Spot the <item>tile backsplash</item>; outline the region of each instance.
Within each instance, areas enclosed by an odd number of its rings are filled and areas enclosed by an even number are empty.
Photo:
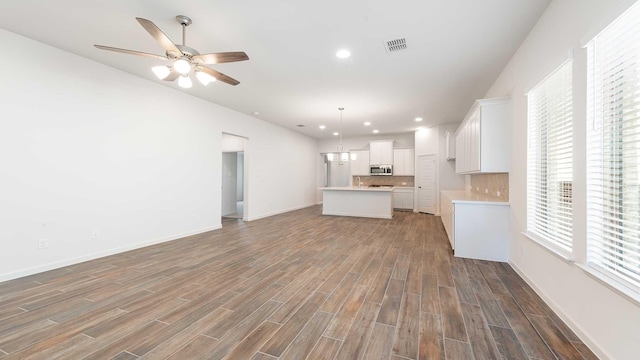
[[[489,195],[495,196],[506,201],[509,201],[509,173],[499,173],[497,174],[484,174],[470,175],[471,185],[471,191],[476,193],[485,194],[487,189]]]
[[[359,176],[363,186],[378,185],[401,186],[414,187],[414,176]],[[357,180],[355,175],[352,179],[352,186],[358,186]]]

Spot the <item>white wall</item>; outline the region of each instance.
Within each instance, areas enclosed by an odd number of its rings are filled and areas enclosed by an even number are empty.
[[[244,196],[252,201],[247,209],[249,220],[311,205],[316,201],[316,160],[318,149],[316,140],[199,99],[182,92],[125,73],[0,29],[0,41],[5,47],[20,50],[20,56],[0,57],[0,68],[5,69],[0,86],[0,190],[0,281],[25,275],[104,255],[221,227],[221,138],[223,132],[248,137],[246,153],[248,188]],[[47,239],[49,247],[40,251],[37,246],[39,239]]]
[[[511,213],[510,217],[511,241],[510,262],[542,296],[600,357],[614,359],[637,359],[640,352],[640,306],[588,275],[580,266],[585,263],[586,211],[585,196],[586,150],[586,52],[581,46],[633,2],[628,0],[555,0],[551,4],[485,97],[512,96],[512,108],[510,194]],[[543,78],[566,59],[570,50],[574,52],[574,211],[574,243],[576,264],[570,263],[552,254],[521,234],[526,228],[526,188],[527,114],[525,92]]]
[[[394,140],[394,147],[414,147],[414,133],[404,133],[402,134],[375,135],[360,137],[355,137],[343,138],[343,143],[345,151],[364,149],[369,149],[369,140]],[[321,140],[318,142],[319,152],[324,153],[336,152],[339,144],[339,138],[334,138]]]
[[[221,150],[224,152],[240,152],[244,151],[245,147],[246,138],[234,135],[223,133],[221,141]]]

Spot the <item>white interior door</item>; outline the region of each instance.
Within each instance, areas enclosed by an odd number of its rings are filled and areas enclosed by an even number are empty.
[[[419,164],[418,169],[418,211],[423,213],[436,214],[436,155],[422,155],[418,157]]]

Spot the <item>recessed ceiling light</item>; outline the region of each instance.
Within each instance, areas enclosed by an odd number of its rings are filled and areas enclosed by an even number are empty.
[[[257,111],[254,111],[253,114],[254,115],[258,115],[261,114]]]
[[[373,133],[379,133],[379,130],[375,129],[374,131],[373,129]]]
[[[423,121],[423,118],[419,117],[417,117],[414,119],[416,122],[420,122]]]
[[[325,125],[321,125],[320,124],[319,129],[323,130],[327,127]]]
[[[334,132],[333,134],[334,136],[338,136],[340,134],[338,132]]]
[[[345,49],[340,49],[336,54],[337,57],[342,59],[350,57],[351,54],[349,50]]]
[[[371,122],[367,122],[369,121],[365,122],[364,123],[365,126],[370,126],[371,124]]]

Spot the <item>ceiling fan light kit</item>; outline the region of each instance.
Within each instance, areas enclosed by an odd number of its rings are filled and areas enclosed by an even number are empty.
[[[167,66],[153,66],[152,69],[153,73],[161,80],[165,79],[171,72],[171,68]]]
[[[190,88],[192,87],[192,83],[191,78],[185,75],[181,75],[178,80],[178,85],[183,88]]]
[[[183,75],[187,75],[191,70],[192,65],[191,64],[187,57],[183,57],[174,61],[173,66],[174,69],[179,73]]]
[[[199,69],[197,70],[196,71],[196,77],[202,85],[206,86],[211,82],[217,81],[216,80],[216,79],[208,74]]]
[[[175,19],[182,25],[182,45],[174,44],[154,23],[149,20],[141,18],[135,18],[145,29],[165,50],[166,56],[152,54],[100,45],[93,45],[99,49],[172,61],[171,66],[155,66],[150,69],[158,79],[166,81],[177,81],[179,86],[183,88],[191,88],[193,84],[189,74],[193,73],[200,83],[205,86],[212,82],[218,80],[234,86],[240,83],[236,80],[204,65],[243,61],[249,59],[245,52],[230,52],[202,54],[186,45],[186,28],[193,22],[188,16],[178,15]]]

